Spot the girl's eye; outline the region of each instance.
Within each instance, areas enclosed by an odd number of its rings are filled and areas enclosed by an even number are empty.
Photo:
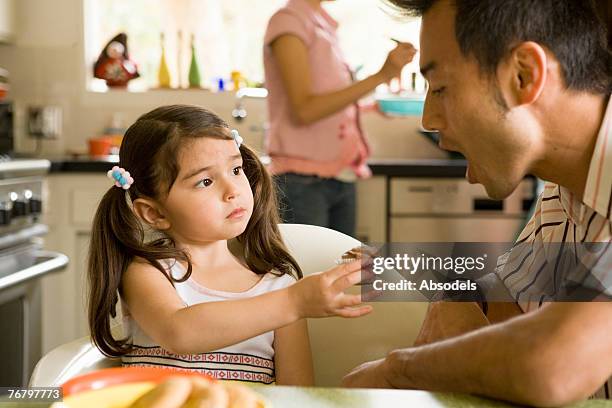
[[[200,180],[196,186],[197,187],[207,187],[211,185],[212,184],[212,180],[207,178],[207,179]]]
[[[432,94],[436,96],[438,96],[442,95],[446,88],[446,87],[443,86],[435,90],[432,90]]]
[[[240,175],[242,172],[242,166],[238,166],[234,168],[233,169],[232,171],[234,175]]]

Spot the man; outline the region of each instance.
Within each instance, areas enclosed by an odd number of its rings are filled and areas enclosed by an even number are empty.
[[[490,304],[485,316],[476,303],[432,303],[415,346],[390,352],[386,358],[360,365],[344,378],[346,387],[390,387],[473,393],[525,404],[548,406],[568,403],[594,395],[609,398],[612,391],[607,382],[612,372],[612,302],[545,302],[547,281],[532,268],[536,251],[524,252],[525,247],[541,247],[544,242],[600,242],[606,255],[589,262],[591,280],[602,287],[601,293],[610,296],[612,268],[610,264],[612,224],[612,105],[610,101],[611,56],[606,47],[605,29],[595,16],[594,6],[586,0],[389,0],[409,14],[422,16],[420,67],[429,84],[422,126],[439,131],[441,148],[462,152],[468,160],[467,180],[483,184],[491,198],[505,199],[528,173],[548,181],[533,216],[518,239],[520,243],[499,270],[499,276],[518,303]]]

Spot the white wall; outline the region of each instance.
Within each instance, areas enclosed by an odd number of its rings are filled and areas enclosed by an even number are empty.
[[[151,91],[144,93],[130,93],[123,91],[112,91],[104,94],[89,92],[85,90],[85,72],[91,68],[91,61],[85,65],[83,46],[83,0],[18,0],[16,4],[16,41],[11,45],[0,45],[0,66],[9,69],[12,90],[9,97],[15,102],[16,120],[17,150],[24,152],[34,151],[34,141],[27,137],[25,126],[25,113],[27,106],[35,104],[60,105],[63,109],[63,133],[58,140],[43,141],[43,154],[64,154],[67,149],[86,149],[87,139],[100,134],[115,112],[121,112],[126,126],[150,108],[164,104],[175,103],[197,104],[212,109],[231,123],[230,113],[234,102],[232,93],[214,94],[204,91]],[[370,136],[375,157],[444,157],[443,153],[417,134],[418,118],[388,120],[374,113],[364,115],[364,127]],[[262,141],[262,132],[249,130],[254,126],[260,126],[266,119],[265,100],[246,100],[246,107],[249,113],[247,120],[238,126],[248,143],[260,148]]]

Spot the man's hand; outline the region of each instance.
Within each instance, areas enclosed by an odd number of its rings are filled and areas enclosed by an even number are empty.
[[[460,335],[481,328],[490,324],[478,305],[474,302],[436,302],[430,304],[424,321],[420,331],[415,341],[414,346],[418,346],[435,342]]]
[[[388,365],[386,359],[382,359],[364,363],[354,369],[342,379],[342,387],[365,388],[394,388],[387,379]]]

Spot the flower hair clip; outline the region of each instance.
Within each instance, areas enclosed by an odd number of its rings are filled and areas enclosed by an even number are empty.
[[[121,188],[125,190],[129,189],[132,184],[133,184],[134,180],[130,175],[130,173],[123,168],[116,166],[115,165],[112,169],[107,172],[107,177],[110,179],[115,181],[115,186]]]
[[[231,132],[231,134],[238,148],[240,148],[240,147],[243,142],[243,138],[240,136],[238,131],[234,129],[232,129]]]

